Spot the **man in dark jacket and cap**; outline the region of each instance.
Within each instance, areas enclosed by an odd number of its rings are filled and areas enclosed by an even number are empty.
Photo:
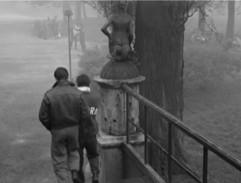
[[[43,98],[39,112],[39,119],[46,129],[50,131],[52,136],[51,149],[51,153],[54,170],[57,178],[58,183],[69,183],[69,179],[68,172],[71,171],[72,175],[72,179],[74,183],[80,183],[80,180],[78,174],[80,168],[79,165],[80,158],[79,153],[79,145],[78,141],[79,131],[79,126],[87,120],[89,115],[88,109],[86,105],[81,96],[81,92],[75,88],[73,83],[67,80],[69,75],[67,69],[59,67],[55,70],[54,75],[56,82],[50,90],[45,93]]]
[[[78,89],[82,92],[82,96],[87,105],[89,109],[89,119],[87,123],[83,123],[80,127],[79,137],[80,155],[80,170],[79,175],[83,183],[85,180],[83,170],[83,161],[84,157],[83,152],[84,148],[86,149],[87,155],[89,162],[91,171],[93,176],[92,177],[92,183],[99,183],[98,179],[99,169],[99,154],[97,148],[97,141],[96,137],[98,130],[98,126],[96,120],[97,108],[99,104],[99,100],[100,101],[98,96],[93,94],[90,89],[90,79],[88,75],[85,74],[79,75],[76,80],[76,81]]]

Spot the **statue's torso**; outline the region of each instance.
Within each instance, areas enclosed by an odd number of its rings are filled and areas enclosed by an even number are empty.
[[[119,44],[123,45],[125,44],[129,44],[129,38],[128,40],[130,29],[129,31],[131,20],[130,16],[127,14],[120,14],[122,15],[116,14],[118,15],[114,15],[112,21],[112,34],[111,32],[112,38],[115,44]]]

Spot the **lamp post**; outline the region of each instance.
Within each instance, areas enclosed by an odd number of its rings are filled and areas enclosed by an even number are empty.
[[[64,13],[64,15],[68,17],[68,40],[69,54],[69,66],[70,80],[72,80],[72,76],[71,61],[71,47],[70,32],[70,18],[73,14],[71,10],[66,10]]]

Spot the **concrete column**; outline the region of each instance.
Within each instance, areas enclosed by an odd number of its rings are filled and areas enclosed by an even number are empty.
[[[122,147],[123,142],[126,141],[126,114],[127,116],[126,99],[127,95],[125,91],[121,88],[122,84],[127,84],[135,91],[139,94],[139,84],[146,79],[142,76],[140,76],[136,66],[129,61],[121,62],[109,61],[103,68],[100,76],[95,77],[94,80],[98,83],[100,87],[101,99],[101,104],[98,110],[98,119],[100,119],[99,127],[99,131],[98,142],[100,146],[100,182],[103,183],[112,182],[116,182],[123,179],[124,175],[124,161]],[[139,125],[139,101],[133,97],[129,96],[128,119],[138,125]],[[130,141],[135,144],[136,143],[140,144],[144,141],[143,135],[137,134],[137,128],[130,124]]]
[[[127,94],[121,88],[121,84],[128,84],[135,92],[139,93],[139,83],[145,79],[142,75],[132,79],[115,80],[109,79],[105,79],[98,77],[95,78],[95,81],[100,85],[101,101],[101,105],[99,110],[101,117],[101,130],[107,134],[117,136],[121,136],[126,134],[126,117],[127,113],[126,104],[126,98]],[[138,125],[139,125],[139,101],[133,97],[129,96],[129,109],[128,113],[129,115],[128,119]],[[136,133],[136,128],[131,125],[129,130],[130,134]]]

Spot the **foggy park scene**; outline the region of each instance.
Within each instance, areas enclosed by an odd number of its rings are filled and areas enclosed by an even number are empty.
[[[0,183],[57,183],[51,157],[51,133],[45,129],[39,120],[40,105],[46,91],[50,90],[55,82],[54,72],[57,67],[65,67],[69,73],[69,81],[75,83],[77,76],[81,74],[89,74],[91,81],[90,90],[101,100],[96,119],[99,131],[97,135],[100,163],[99,182],[104,183],[152,182],[181,183],[241,183],[241,16],[241,4],[240,0],[232,1],[99,1],[30,1],[0,1],[0,102],[0,140],[1,144],[0,157]],[[92,182],[91,168],[85,151],[85,156],[83,168],[86,183]],[[142,137],[140,142],[134,141]]]

